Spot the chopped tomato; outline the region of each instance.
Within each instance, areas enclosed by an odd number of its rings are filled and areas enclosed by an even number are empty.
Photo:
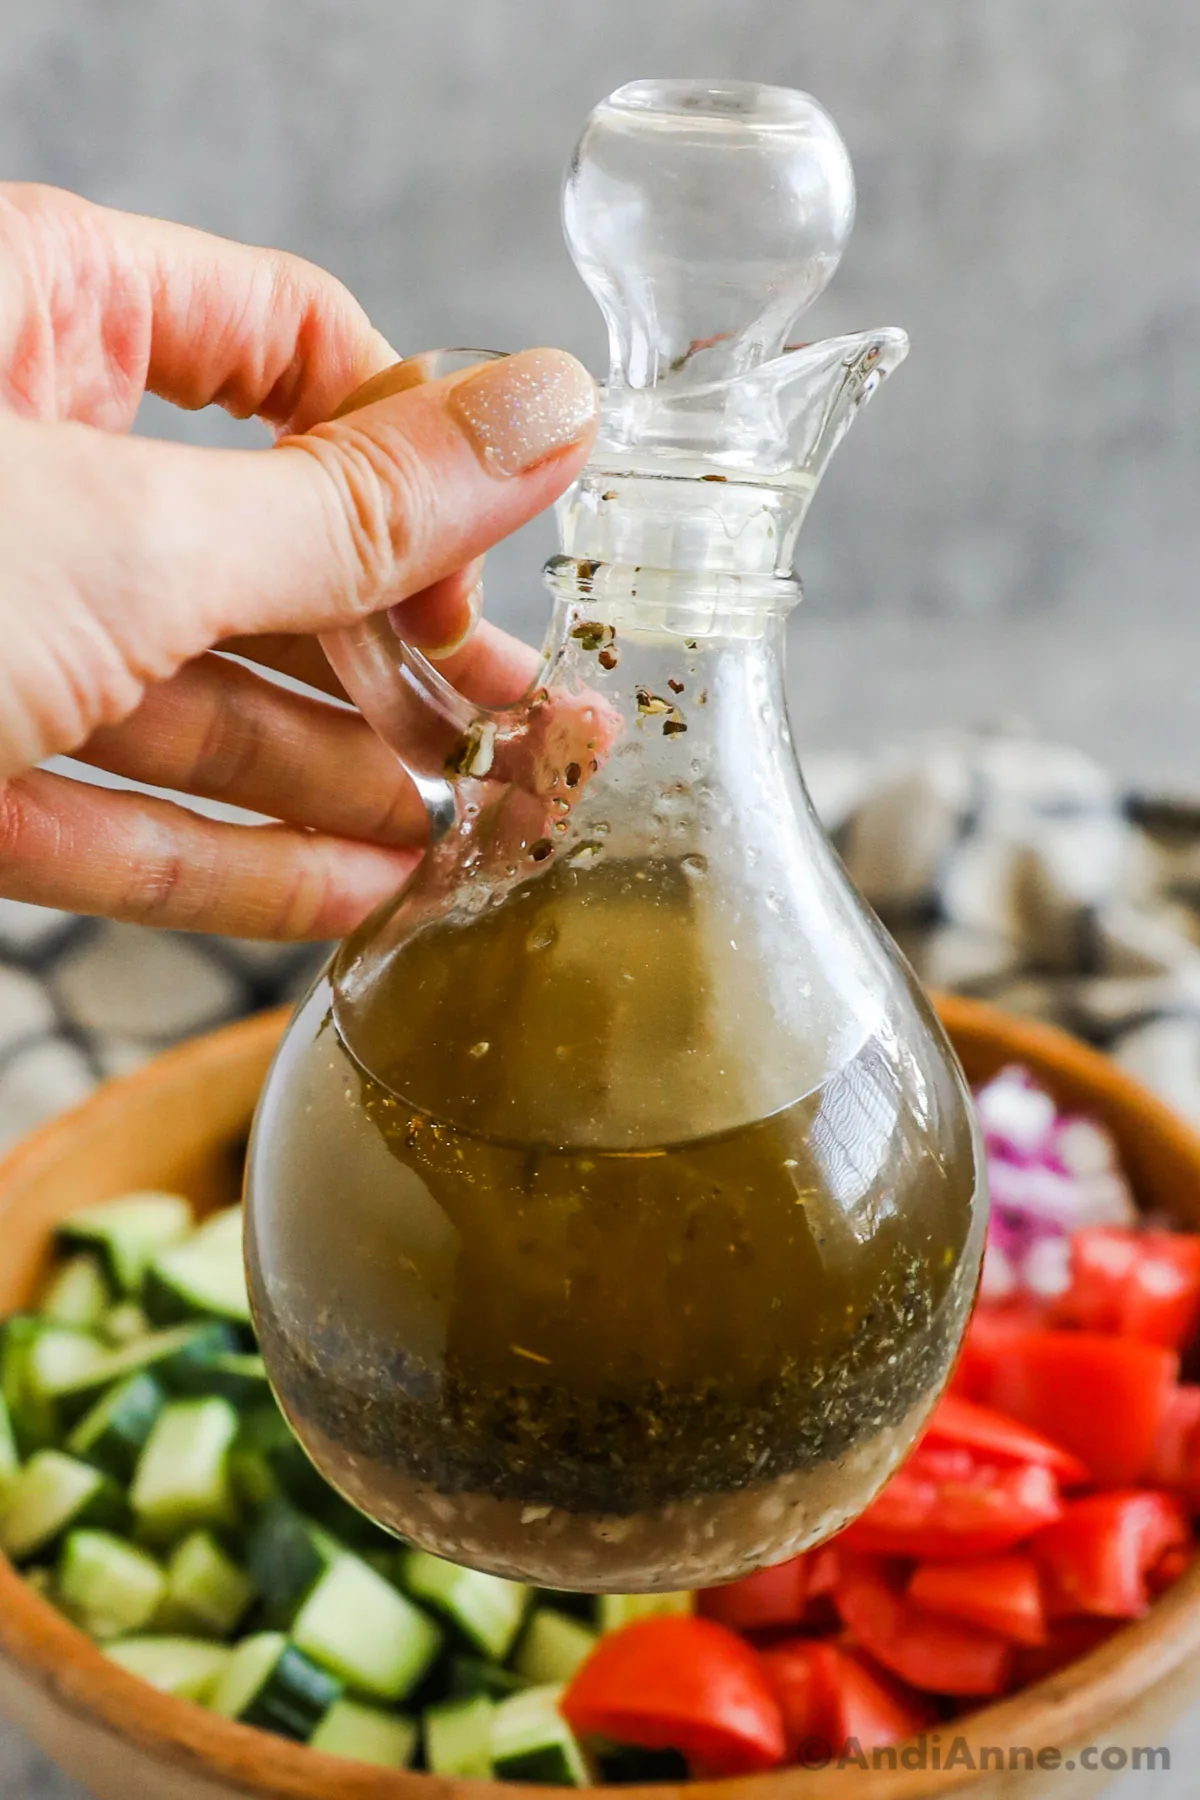
[[[1189,1570],[1196,1558],[1196,1545],[1189,1544],[1170,1546],[1147,1573],[1147,1585],[1152,1595],[1156,1597],[1167,1590]]]
[[[1039,1645],[1046,1641],[1047,1631],[1043,1599],[1036,1565],[1028,1555],[1012,1554],[1001,1557],[959,1562],[922,1562],[914,1572],[907,1589],[910,1598],[934,1612],[959,1619],[995,1632],[1016,1644]]]
[[[825,1544],[811,1555],[808,1577],[808,1593],[810,1598],[831,1594],[836,1586],[839,1569],[839,1556],[836,1547],[831,1544]]]
[[[1125,1227],[1090,1227],[1076,1232],[1071,1239],[1071,1285],[1056,1303],[1056,1315],[1065,1322],[1084,1329],[1131,1338],[1182,1351],[1191,1341],[1200,1322],[1200,1237],[1164,1230],[1147,1230]]]
[[[1040,1328],[1046,1324],[1045,1308],[1033,1302],[1024,1300],[1004,1305],[977,1304],[968,1325],[950,1386],[950,1392],[970,1400],[987,1401],[997,1369],[1009,1345],[1031,1330]]]
[[[864,1752],[904,1741],[936,1722],[936,1712],[928,1701],[881,1672],[872,1671],[854,1652],[833,1644],[798,1638],[763,1651],[762,1662],[777,1694],[783,1711],[789,1760],[795,1760],[808,1741],[819,1754],[824,1745],[836,1759],[852,1739]]]
[[[1149,1485],[1166,1488],[1200,1496],[1200,1386],[1181,1384],[1172,1389],[1149,1461],[1141,1475]]]
[[[773,1768],[783,1761],[786,1749],[782,1709],[755,1650],[715,1621],[682,1615],[666,1615],[640,1620],[602,1638],[567,1687],[560,1706],[564,1715],[579,1732],[638,1747],[675,1749],[714,1775],[746,1774]]]
[[[1041,1532],[1033,1542],[1032,1552],[1047,1584],[1047,1598],[1054,1610],[1116,1618],[1134,1618],[1145,1612],[1150,1600],[1147,1578],[1167,1551],[1190,1544],[1191,1533],[1186,1515],[1176,1498],[1150,1489],[1091,1495],[1069,1503],[1061,1519]]]
[[[1159,1346],[1077,1330],[1034,1330],[1017,1335],[1007,1345],[992,1374],[985,1400],[1081,1457],[1098,1486],[1120,1487],[1138,1480],[1148,1464],[1166,1416],[1178,1374],[1178,1355]]]
[[[1064,1448],[995,1409],[946,1393],[938,1403],[925,1429],[922,1442],[964,1445],[994,1458],[1039,1465],[1052,1470],[1065,1485],[1077,1485],[1087,1480],[1088,1470],[1080,1459]]]
[[[703,1616],[713,1619],[731,1629],[750,1632],[798,1626],[804,1616],[808,1594],[808,1558],[801,1556],[756,1572],[735,1582],[703,1592],[699,1598],[699,1609]]]
[[[835,1597],[842,1619],[860,1648],[886,1669],[918,1690],[939,1694],[981,1696],[998,1694],[1008,1685],[1013,1647],[997,1634],[933,1613],[906,1595],[884,1566],[866,1558],[846,1557]]]
[[[998,1462],[966,1447],[922,1443],[864,1512],[837,1540],[855,1550],[874,1554],[943,1559],[988,1556],[1012,1547],[1058,1517],[1063,1509],[1056,1478],[1048,1468],[1032,1464]]]
[[[1017,1684],[1023,1686],[1044,1679],[1089,1653],[1112,1636],[1119,1627],[1117,1621],[1095,1618],[1075,1618],[1057,1623],[1050,1629],[1046,1644],[1041,1646],[1020,1648],[1015,1654],[1014,1671]]]

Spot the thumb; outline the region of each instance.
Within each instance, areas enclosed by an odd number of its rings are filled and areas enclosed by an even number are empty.
[[[576,359],[556,350],[533,350],[391,394],[266,452],[204,454],[203,479],[178,487],[164,507],[200,556],[199,537],[208,541],[203,572],[194,561],[190,578],[197,601],[203,586],[207,642],[237,633],[324,630],[400,602],[453,574],[551,504],[579,473],[594,435],[598,401],[594,381]],[[218,527],[226,542],[212,542]]]
[[[325,631],[402,601],[463,567],[553,502],[580,470],[595,432],[596,386],[581,364],[558,350],[532,350],[408,388],[267,450],[221,451],[114,436],[87,427],[0,418],[0,565],[7,571],[0,607],[8,645],[0,677],[0,712],[29,762],[79,743],[97,727],[128,715],[149,683],[168,678],[186,661],[226,638]]]

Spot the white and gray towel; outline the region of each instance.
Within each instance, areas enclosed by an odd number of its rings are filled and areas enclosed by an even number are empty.
[[[805,764],[816,806],[855,879],[929,985],[976,995],[1018,1012],[1053,1020],[1103,1049],[1200,1125],[1200,805],[1130,793],[1081,753],[1016,736],[948,733],[931,736],[879,759],[817,757]],[[146,930],[0,901],[0,1150],[42,1119],[81,1098],[105,1076],[130,1069],[174,1041],[299,995],[325,952]]]

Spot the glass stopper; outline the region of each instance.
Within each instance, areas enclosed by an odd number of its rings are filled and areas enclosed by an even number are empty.
[[[832,120],[813,98],[797,91],[752,82],[638,81],[622,88],[594,110],[576,151],[564,189],[564,223],[571,255],[606,316],[611,344],[610,390],[652,388],[669,379],[673,389],[733,378],[780,353],[792,323],[820,294],[836,269],[854,221],[854,182],[848,152]]]

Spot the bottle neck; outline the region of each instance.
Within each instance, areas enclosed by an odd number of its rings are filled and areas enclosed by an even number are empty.
[[[809,811],[794,755],[787,716],[784,670],[785,618],[800,593],[794,582],[718,578],[704,584],[659,572],[581,565],[559,558],[547,574],[556,603],[546,646],[545,691],[567,741],[581,737],[580,778],[564,794],[552,787],[550,801],[566,801],[552,836],[554,854],[573,856],[710,856],[759,858],[772,831],[789,830]]]

